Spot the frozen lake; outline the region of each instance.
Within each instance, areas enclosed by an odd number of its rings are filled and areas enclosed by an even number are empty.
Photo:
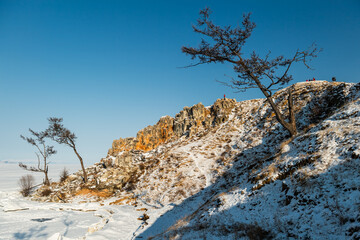
[[[18,164],[12,163],[0,163],[0,192],[9,191],[18,191],[19,189],[18,182],[21,176],[29,174],[33,175],[37,184],[42,183],[44,175],[43,173],[33,172],[27,171],[19,167]],[[53,181],[59,181],[59,176],[64,167],[65,167],[69,170],[69,174],[77,171],[81,168],[80,164],[49,164],[49,178]]]
[[[84,239],[88,240],[129,239],[143,230],[140,226],[142,222],[137,219],[144,213],[131,206],[124,206],[108,205],[117,199],[108,199],[101,204],[97,202],[94,203],[88,202],[86,196],[76,200],[71,203],[50,203],[30,201],[26,198],[22,197],[19,191],[18,181],[21,176],[28,174],[32,174],[35,178],[37,183],[41,183],[43,178],[43,174],[26,171],[22,169],[16,164],[8,164],[0,163],[0,239],[8,239],[60,240],[67,240]],[[58,164],[49,165],[49,177],[54,181],[58,181],[60,172],[65,166]],[[74,172],[80,169],[80,165],[66,165],[70,173]],[[154,210],[153,219],[155,222],[157,216],[163,213],[163,210]]]
[[[108,204],[102,205],[99,203],[87,203],[85,198],[81,202],[65,203],[49,203],[30,201],[22,197],[19,193],[13,192],[0,192],[0,239],[23,240],[33,239],[34,240],[85,240],[125,239],[129,240],[139,228],[141,221],[136,219],[143,214],[131,206],[109,206]]]

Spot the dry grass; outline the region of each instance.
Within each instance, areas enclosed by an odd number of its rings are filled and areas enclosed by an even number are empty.
[[[231,132],[235,132],[239,131],[237,128],[233,127],[232,127],[227,131]]]
[[[276,164],[272,164],[267,168],[267,172],[269,177],[273,176],[277,171],[278,173],[278,168],[274,165]]]
[[[147,211],[149,209],[145,208],[139,208],[141,209],[136,209],[136,211]]]
[[[316,126],[316,124],[310,124],[306,126],[302,129],[303,133],[307,133],[309,130]]]
[[[146,222],[150,217],[145,213],[144,212],[143,216],[142,216],[138,218],[137,219],[137,220],[144,221],[147,226],[147,222]]]
[[[284,150],[285,146],[286,146],[291,142],[293,141],[294,137],[292,137],[284,141],[280,144],[279,150],[282,152]]]
[[[137,198],[132,196],[127,196],[122,198],[121,198],[115,201],[110,203],[109,205],[136,205],[137,203]]]
[[[184,186],[184,182],[183,184],[184,180],[183,179],[179,181],[174,184],[174,187],[183,187]]]
[[[49,196],[52,192],[52,190],[48,188],[44,188],[40,193],[41,196]]]
[[[189,160],[182,162],[177,166],[179,167],[184,166],[182,165],[188,166],[188,164],[192,162],[192,160]]]
[[[223,192],[219,194],[218,193],[217,198],[221,200],[221,199],[225,199],[224,198],[227,194],[227,192]]]
[[[181,196],[185,198],[186,196],[186,192],[184,190],[180,189],[179,189],[175,192],[175,196]]]
[[[173,225],[168,228],[165,232],[173,231],[181,228],[185,226],[189,223],[190,219],[190,216],[186,216],[180,219]]]

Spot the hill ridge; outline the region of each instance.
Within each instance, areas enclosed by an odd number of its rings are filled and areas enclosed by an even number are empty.
[[[360,216],[357,210],[360,206],[360,174],[359,170],[360,146],[360,103],[359,96],[360,84],[319,82],[292,84],[299,135],[294,138],[289,138],[289,134],[277,121],[265,99],[259,99],[236,102],[221,123],[199,128],[191,134],[184,132],[181,136],[172,138],[159,144],[151,150],[135,149],[109,152],[108,156],[87,169],[89,177],[88,184],[82,183],[80,172],[71,176],[63,183],[56,186],[57,194],[53,193],[46,197],[40,197],[40,189],[32,198],[40,200],[69,201],[80,196],[91,196],[94,201],[102,201],[111,196],[116,198],[111,204],[143,206],[154,211],[147,212],[153,224],[139,236],[159,239],[176,237],[196,239],[213,236],[231,238],[252,235],[251,229],[257,229],[267,238],[306,238],[308,231],[315,238],[322,238],[321,231],[326,232],[329,238],[359,237],[355,230],[360,228]],[[286,112],[287,104],[286,88],[276,93],[274,97],[281,110]],[[155,217],[155,209],[170,209],[160,219]],[[308,221],[317,228],[301,228],[298,224],[309,226]],[[339,186],[333,178],[337,173]],[[336,197],[338,203],[330,202]],[[323,216],[316,208],[325,212]],[[325,221],[328,225],[321,225],[321,221]],[[345,210],[339,211],[342,206]]]

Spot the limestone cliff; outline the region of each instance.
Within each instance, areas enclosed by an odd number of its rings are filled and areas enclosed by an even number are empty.
[[[205,107],[201,102],[191,107],[184,107],[183,110],[176,114],[175,118],[168,116],[162,117],[155,125],[146,127],[138,132],[136,138],[129,138],[114,140],[111,148],[109,151],[109,155],[114,156],[123,151],[138,150],[149,151],[166,142],[172,139],[174,140],[184,136],[190,137],[200,131],[220,124],[226,121],[235,105],[236,101],[233,99],[219,99],[210,107]]]

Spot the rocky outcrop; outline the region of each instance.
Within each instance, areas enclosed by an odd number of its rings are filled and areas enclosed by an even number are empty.
[[[253,164],[243,171],[233,172],[233,176],[239,176],[244,172],[253,174],[251,168],[256,173],[258,164],[266,164],[277,156],[279,148],[282,155],[288,151],[288,147],[281,147],[281,143],[288,138],[287,133],[277,121],[265,99],[257,99],[240,102],[230,99],[219,99],[210,107],[205,107],[200,103],[190,107],[186,107],[173,118],[168,116],[162,117],[156,125],[148,127],[138,132],[135,138],[120,139],[115,141],[109,155],[98,163],[86,169],[88,177],[88,183],[83,183],[81,170],[62,183],[51,185],[52,193],[48,196],[43,196],[43,189],[38,190],[33,199],[45,201],[62,201],[89,192],[98,199],[109,195],[122,199],[126,197],[140,198],[145,202],[152,204],[180,202],[214,183],[221,176],[226,177],[225,173],[233,165],[240,164],[239,169],[243,169],[242,164]],[[304,135],[305,140],[311,132],[307,133],[312,128],[326,119],[345,104],[358,98],[357,93],[360,88],[360,84],[354,85],[342,83],[319,82],[301,83],[293,85],[294,104],[300,136]],[[311,161],[306,159],[311,155],[316,161],[318,152],[315,148],[320,144],[315,134],[314,138],[304,150],[310,150],[301,156],[308,165]],[[287,88],[274,94],[275,101],[280,106],[282,111],[286,113],[287,101]],[[343,120],[359,117],[358,111],[354,114],[350,111],[346,114],[340,115]],[[273,180],[267,178],[253,187],[254,191],[261,188]],[[357,158],[360,154],[349,146],[349,156]],[[321,129],[321,135],[327,136],[332,129],[327,130]],[[256,175],[252,181],[259,181]],[[266,173],[258,176],[266,178]]]
[[[190,137],[200,131],[220,124],[227,120],[236,103],[236,99],[219,99],[210,107],[205,107],[201,102],[191,107],[186,107],[173,118],[169,116],[162,117],[155,125],[146,127],[138,132],[136,138],[129,138],[114,140],[111,148],[108,153],[109,155],[114,156],[123,151],[137,150],[148,151],[154,149],[161,144],[168,142],[168,141],[177,139],[183,136]]]
[[[228,120],[230,113],[231,115],[232,110],[235,106],[236,102],[234,99],[230,99],[222,100],[224,99],[220,99],[216,101],[212,107],[212,111],[214,116],[214,125],[217,125],[223,123]]]
[[[173,130],[174,120],[171,116],[165,116],[160,119],[156,125],[146,127],[138,132],[136,138],[128,138],[122,139],[122,138],[113,141],[112,147],[109,151],[109,155],[116,156],[116,154],[123,151],[138,150],[148,151],[153,149],[162,143],[166,142],[174,136]]]
[[[176,136],[180,137],[186,133],[188,137],[197,131],[195,130],[201,127],[207,127],[210,125],[211,113],[209,109],[204,107],[203,104],[199,103],[191,107],[186,107],[175,116],[173,128]]]

